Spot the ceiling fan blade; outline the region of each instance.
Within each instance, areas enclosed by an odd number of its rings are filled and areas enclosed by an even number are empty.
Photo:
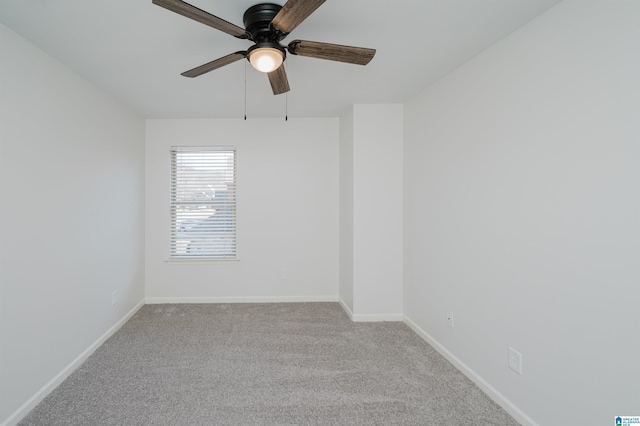
[[[326,1],[324,0],[288,0],[274,18],[271,23],[274,27],[284,33],[290,33],[312,13],[321,5]]]
[[[152,3],[179,14],[219,30],[238,38],[245,39],[250,37],[246,30],[198,8],[180,0],[152,0]]]
[[[315,58],[342,62],[361,65],[365,65],[369,63],[376,53],[375,49],[364,48],[301,40],[294,40],[288,46],[289,52],[296,55],[305,56]]]
[[[213,61],[197,67],[185,72],[181,73],[182,76],[189,77],[193,78],[230,64],[246,57],[247,53],[246,51],[239,51],[220,58]]]
[[[290,91],[288,80],[284,66],[285,65],[281,65],[278,69],[268,74],[269,79],[274,95],[282,94]]]

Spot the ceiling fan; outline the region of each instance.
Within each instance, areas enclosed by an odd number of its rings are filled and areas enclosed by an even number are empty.
[[[288,79],[283,64],[288,52],[295,55],[362,65],[368,64],[376,53],[375,49],[364,48],[301,40],[295,40],[284,46],[280,42],[322,4],[326,0],[289,0],[282,6],[271,3],[261,3],[248,8],[243,15],[244,29],[180,0],[151,0],[154,4],[229,34],[237,38],[251,40],[254,44],[245,51],[238,51],[182,73],[185,77],[196,77],[245,58],[259,71],[267,73],[274,95],[285,93],[290,90]]]

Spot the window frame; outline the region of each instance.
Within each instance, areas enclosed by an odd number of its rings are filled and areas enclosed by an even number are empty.
[[[171,146],[169,152],[170,167],[169,190],[169,254],[168,261],[175,262],[215,262],[234,261],[238,260],[237,237],[237,152],[236,146],[209,145],[205,146]],[[188,177],[193,179],[193,170],[181,169],[178,159],[179,153],[210,153],[217,152],[231,157],[231,167],[226,169],[221,166],[224,160],[214,160],[216,174],[226,175],[224,179],[208,176],[203,177],[202,184],[212,188],[212,197],[208,200],[188,201],[179,199],[179,192],[188,192],[190,187],[180,186],[178,176],[182,170],[192,174]],[[191,225],[190,229],[201,227],[190,239],[184,238],[180,240],[180,235],[191,231],[180,226],[185,221],[185,217],[197,225]],[[205,253],[201,255],[189,253],[189,246],[199,242]],[[225,184],[225,200],[215,200],[215,195],[221,188]],[[187,205],[204,209],[194,215],[188,211]],[[222,210],[219,206],[225,207],[221,219],[212,220],[217,212]],[[180,221],[180,208],[186,209],[182,216]],[[185,243],[187,252],[181,252],[180,246],[185,247]],[[205,165],[196,163],[195,168]],[[211,240],[221,239],[218,243]],[[203,163],[207,163],[207,159],[202,159]],[[219,254],[215,254],[215,250],[220,250]],[[215,184],[215,188],[211,187],[211,183]],[[229,231],[225,231],[227,227],[231,227]],[[197,217],[203,214],[207,216]],[[223,250],[228,247],[228,251]]]

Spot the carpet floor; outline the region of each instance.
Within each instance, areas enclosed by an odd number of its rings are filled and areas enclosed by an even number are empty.
[[[145,305],[85,362],[23,419],[20,425],[172,425],[493,425],[506,426],[519,424],[437,352],[403,323],[353,323],[337,303],[285,303],[281,304],[207,304]]]

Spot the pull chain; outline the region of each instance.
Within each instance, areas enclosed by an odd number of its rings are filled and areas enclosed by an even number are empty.
[[[245,61],[244,89],[245,93],[244,100],[244,119],[246,122],[247,118],[247,65],[246,61]]]
[[[286,92],[285,95],[285,121],[288,121],[288,92]]]

